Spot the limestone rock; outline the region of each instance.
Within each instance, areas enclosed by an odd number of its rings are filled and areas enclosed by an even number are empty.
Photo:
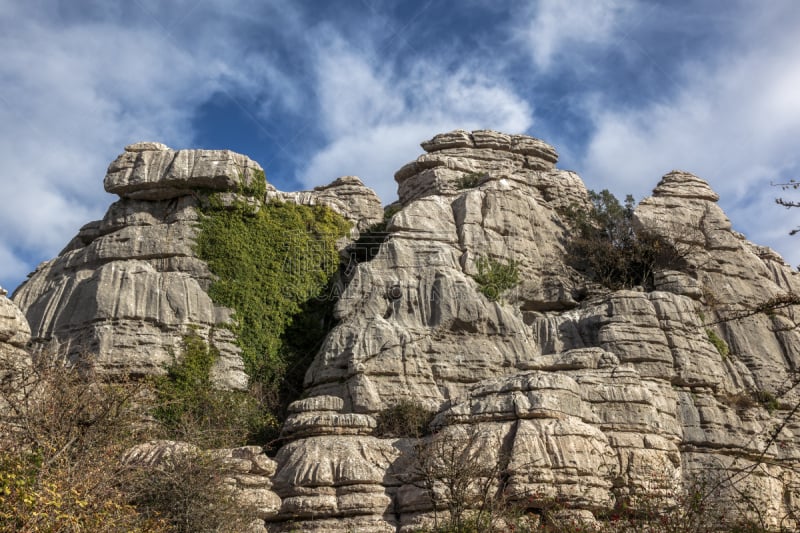
[[[145,201],[124,198],[111,205],[103,219],[86,225],[58,257],[42,264],[14,294],[14,300],[24,312],[32,327],[32,338],[41,346],[62,351],[71,358],[87,358],[101,375],[144,375],[164,372],[164,367],[173,361],[173,354],[180,353],[183,336],[194,330],[219,349],[221,355],[212,371],[218,384],[227,388],[244,388],[248,380],[233,336],[227,329],[215,327],[229,320],[232,311],[214,305],[206,292],[213,278],[206,264],[196,257],[192,247],[197,231],[197,198],[186,195],[172,200]]]
[[[354,176],[342,176],[328,185],[316,187],[313,191],[285,192],[271,190],[267,191],[267,199],[275,199],[292,202],[302,205],[326,205],[353,223],[359,231],[364,231],[375,224],[382,221],[384,211],[380,200],[373,190],[365,186],[359,178]]]
[[[24,348],[30,340],[31,333],[29,325],[24,315],[16,305],[4,295],[0,295],[0,346],[4,345],[15,348]]]
[[[474,186],[469,180],[500,180],[511,181],[548,191],[550,195],[561,195],[581,204],[586,203],[586,191],[582,184],[572,173],[554,170],[558,155],[553,148],[540,140],[521,135],[508,135],[488,130],[479,130],[471,132],[457,130],[452,132],[438,135],[421,145],[427,153],[402,168],[395,175],[401,204],[406,205],[415,199],[434,194],[457,194],[460,189]],[[564,181],[566,186],[553,188],[552,181]]]
[[[388,224],[388,235],[373,258],[353,268],[336,309],[338,322],[305,375],[308,398],[294,406],[283,430],[290,441],[279,451],[276,490],[283,498],[283,508],[270,529],[279,532],[293,518],[310,530],[312,508],[322,531],[345,531],[335,521],[347,519],[408,532],[433,525],[433,503],[413,465],[421,450],[438,440],[464,443],[457,457],[478,462],[506,496],[540,508],[555,500],[569,503],[562,520],[592,525],[597,513],[606,514],[622,503],[635,510],[648,504],[641,494],[651,494],[666,506],[677,504],[684,490],[709,475],[726,476],[739,459],[764,457],[769,466],[740,486],[757,494],[773,526],[788,512],[800,424],[788,422],[773,443],[766,439],[800,397],[791,387],[777,411],[769,411],[756,399],[784,393],[799,360],[800,334],[786,312],[748,313],[751,303],[800,292],[797,275],[779,257],[737,234],[715,202],[719,196],[701,179],[684,172],[670,172],[635,211],[635,224],[673,243],[681,268],[655,271],[652,290],[597,290],[564,263],[562,209],[587,207],[587,192],[577,175],[553,168],[556,153],[537,140],[493,132],[456,130],[422,144],[427,153],[397,172],[401,209]],[[411,399],[438,413],[432,425],[438,433],[421,439],[379,439],[368,436],[368,425],[349,422],[379,412],[403,399]],[[521,283],[493,301],[486,298],[475,281],[479,257],[517,262]],[[341,498],[346,483],[369,486],[358,491],[382,498],[365,497],[353,513]],[[722,504],[738,490],[731,485],[720,492]],[[446,492],[441,482],[431,490],[440,497]],[[713,339],[724,339],[727,353]]]
[[[613,291],[599,287],[565,264],[565,250],[570,236],[563,210],[589,208],[587,190],[576,174],[555,168],[556,150],[538,139],[483,130],[441,133],[422,145],[426,153],[396,172],[400,201],[373,251],[357,257],[342,273],[342,290],[334,312],[337,320],[306,373],[304,398],[291,404],[282,431],[283,444],[273,462],[254,447],[215,451],[243,502],[254,504],[268,531],[408,531],[430,526],[448,489],[443,479],[426,480],[419,456],[445,446],[491,490],[534,510],[565,501],[565,512],[551,519],[588,525],[622,505],[646,513],[649,494],[669,508],[698,481],[713,481],[719,505],[731,505],[742,489],[754,495],[766,522],[775,527],[800,499],[794,465],[800,458],[800,423],[787,418],[800,398],[792,383],[800,361],[800,334],[790,308],[759,313],[758,305],[800,293],[800,278],[775,252],[749,242],[737,232],[716,203],[718,196],[704,180],[682,171],[669,172],[634,212],[635,228],[662,236],[674,249],[676,262],[653,273],[652,286]],[[129,147],[109,174],[122,197],[102,220],[85,225],[59,257],[43,265],[13,297],[30,320],[33,340],[52,340],[97,353],[101,366],[151,371],[192,323],[206,336],[231,312],[214,306],[206,294],[212,274],[191,252],[197,201],[190,190],[202,182],[236,195],[246,184],[228,172],[243,160],[235,156],[179,154],[162,145],[143,143]],[[384,217],[378,199],[355,178],[347,177],[314,191],[283,193],[268,189],[267,198],[330,206],[350,218],[361,232]],[[391,438],[376,436],[377,417],[404,399],[433,412],[432,436]],[[28,339],[16,313],[0,307],[0,346],[22,347]],[[229,363],[219,372],[233,377],[240,368],[233,337],[214,337]],[[491,264],[513,267],[520,281],[512,287],[493,287]],[[729,475],[744,468],[755,473],[731,485]],[[137,452],[142,462],[159,455],[158,446]]]
[[[114,376],[159,374],[180,353],[182,338],[192,330],[218,349],[220,356],[211,372],[218,387],[244,389],[248,380],[234,334],[220,326],[231,321],[233,310],[215,305],[206,293],[214,278],[207,265],[195,255],[194,244],[197,236],[198,208],[211,192],[217,192],[222,202],[245,201],[256,211],[268,198],[331,206],[363,229],[384,217],[379,198],[355,177],[344,177],[309,193],[281,193],[266,183],[266,198],[255,198],[256,181],[264,179],[262,168],[248,157],[225,150],[173,150],[160,143],[144,142],[131,145],[110,165],[104,181],[106,190],[120,196],[101,220],[85,224],[57,258],[42,263],[13,296],[32,326],[32,338],[39,348],[60,350],[70,358],[90,361],[99,373]]]
[[[246,187],[252,187],[263,175],[263,171],[259,165],[246,156],[226,150],[172,150],[160,143],[141,142],[126,147],[124,153],[111,163],[104,181],[105,191],[126,198],[144,200],[165,200],[190,194],[192,190],[207,189],[218,191],[236,191]]]
[[[18,307],[3,294],[0,294],[0,385],[2,389],[0,396],[0,442],[8,431],[12,431],[15,424],[12,407],[14,403],[19,401],[23,395],[30,392],[27,378],[30,374],[33,363],[31,356],[27,349],[27,345],[30,339],[30,329],[26,319]],[[9,420],[6,415],[11,415]],[[28,385],[23,388],[22,384]]]

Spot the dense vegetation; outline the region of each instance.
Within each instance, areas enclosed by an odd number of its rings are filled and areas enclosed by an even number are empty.
[[[627,195],[623,205],[608,189],[600,192],[589,191],[591,206],[589,210],[574,206],[562,212],[575,233],[567,248],[569,264],[595,281],[611,289],[631,288],[637,286],[652,288],[653,276],[656,269],[680,269],[683,265],[682,256],[673,244],[658,236],[644,231],[634,231],[633,216],[635,204],[633,196]]]
[[[215,303],[234,309],[234,320],[229,326],[237,336],[247,371],[254,382],[262,388],[262,393],[278,401],[282,384],[288,376],[305,370],[299,362],[308,360],[308,354],[329,328],[323,323],[330,315],[330,301],[327,291],[340,263],[335,241],[348,233],[350,225],[344,218],[324,206],[301,206],[290,203],[275,202],[258,207],[240,201],[227,206],[213,195],[202,214],[196,248],[199,257],[206,261],[217,278],[210,287],[209,294]]]
[[[214,386],[211,376],[211,368],[219,356],[217,349],[210,346],[195,332],[184,337],[181,357],[167,368],[167,374],[153,379],[156,403],[152,413],[159,422],[164,436],[172,439],[188,441],[205,448],[231,446],[262,442],[271,431],[277,429],[278,423],[269,406],[248,392],[232,390],[220,390]]]
[[[154,516],[146,517],[131,503],[125,489],[130,480],[129,473],[119,462],[120,453],[146,435],[138,386],[103,383],[57,356],[42,353],[31,366],[19,367],[0,359],[0,375],[14,377],[0,380],[0,498],[0,532],[96,531],[123,532],[150,532],[169,531],[167,523]]]

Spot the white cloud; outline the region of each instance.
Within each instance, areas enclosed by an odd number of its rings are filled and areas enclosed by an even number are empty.
[[[192,144],[192,121],[196,108],[218,90],[254,94],[270,91],[283,107],[298,106],[287,78],[268,57],[239,37],[243,27],[273,8],[264,2],[248,7],[248,20],[241,19],[242,11],[226,3],[149,3],[144,0],[125,6],[100,2],[77,5],[41,0],[13,6],[3,2],[0,37],[3,60],[0,64],[0,116],[0,179],[6,200],[0,213],[0,283],[12,289],[38,261],[55,256],[84,223],[101,217],[108,205],[117,198],[103,192],[102,180],[109,162],[129,143],[141,140],[158,140],[179,148]],[[278,16],[270,17],[269,24],[282,24],[285,31],[295,28],[291,9],[284,7]]]
[[[554,62],[569,55],[569,61],[574,62],[576,57],[571,53],[580,48],[607,46],[615,42],[626,17],[632,12],[637,2],[633,0],[541,0],[534,3],[526,3],[526,7],[522,9],[515,28],[515,36],[527,49],[539,70],[548,70]]]
[[[361,51],[356,50],[337,40],[326,47],[320,49],[317,64],[317,89],[320,102],[320,121],[330,142],[313,156],[306,167],[300,171],[299,180],[308,187],[328,183],[340,175],[355,174],[376,191],[384,202],[388,203],[396,198],[396,185],[392,176],[401,166],[414,159],[422,152],[419,143],[438,133],[458,128],[469,129],[489,128],[516,133],[525,132],[532,124],[533,111],[529,104],[486,66],[464,65],[452,71],[429,60],[418,60],[410,67],[400,70],[391,70]]]
[[[796,178],[800,170],[796,141],[800,136],[800,59],[790,28],[796,27],[800,14],[789,5],[776,3],[768,14],[762,5],[756,11],[739,14],[748,25],[725,46],[719,47],[719,55],[709,60],[686,65],[680,75],[681,85],[671,100],[636,108],[605,107],[599,99],[590,107],[596,126],[582,168],[584,176],[593,188],[611,188],[619,194],[632,191],[638,198],[648,194],[661,175],[674,168],[690,171],[709,181],[722,198],[720,203],[736,226],[755,242],[775,247],[793,264],[800,262],[800,252],[784,234],[800,223],[800,210],[786,211],[775,206],[773,198],[781,192],[769,186],[770,182]],[[759,40],[750,40],[752,33],[758,33]],[[762,32],[753,32],[755,27],[762,26]]]
[[[198,68],[186,54],[174,48],[156,33],[98,23],[57,27],[21,17],[17,25],[5,27],[0,39],[0,46],[5,52],[0,68],[0,79],[5,80],[0,90],[0,137],[7,140],[0,147],[3,186],[7,200],[0,214],[0,246],[17,251],[14,257],[0,257],[0,275],[3,280],[19,281],[17,270],[20,261],[39,260],[53,255],[67,243],[81,225],[102,215],[104,208],[114,199],[103,193],[102,180],[108,163],[126,144],[141,139],[163,139],[173,142],[184,142],[190,138],[187,126],[193,106],[212,89],[215,67],[209,64]]]

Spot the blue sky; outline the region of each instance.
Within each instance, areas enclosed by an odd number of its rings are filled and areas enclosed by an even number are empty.
[[[159,0],[0,0],[0,182],[4,200],[0,215],[0,285],[13,290],[39,262],[55,256],[85,222],[100,218],[115,198],[102,190],[106,166],[132,141],[157,140],[176,148],[227,148],[247,154],[262,164],[271,183],[283,190],[311,188],[346,174],[358,175],[388,203],[395,198],[394,170],[421,154],[419,143],[444,130],[487,128],[532,135],[555,145],[561,156],[559,167],[578,171],[589,187],[644,198],[667,171],[676,168],[693,172],[710,182],[735,227],[753,241],[774,247],[793,265],[800,263],[800,248],[787,231],[800,224],[800,210],[786,210],[773,203],[779,192],[769,184],[800,177],[800,4],[795,0],[638,1],[634,0],[383,1]]]

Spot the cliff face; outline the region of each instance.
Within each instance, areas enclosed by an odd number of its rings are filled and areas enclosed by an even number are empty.
[[[752,244],[735,232],[715,201],[719,198],[703,180],[683,172],[668,173],[635,212],[635,224],[674,242],[686,265],[681,271],[657,271],[654,290],[598,290],[564,263],[564,247],[570,236],[560,208],[587,203],[586,189],[575,174],[554,169],[555,151],[540,141],[493,133],[457,131],[422,144],[428,153],[397,172],[402,210],[388,223],[389,236],[374,260],[359,265],[337,305],[340,323],[331,333],[305,377],[309,399],[299,403],[283,429],[290,442],[279,452],[275,489],[284,500],[278,520],[306,518],[302,530],[409,530],[432,521],[435,514],[423,480],[407,466],[417,440],[376,438],[376,415],[403,400],[420,401],[438,413],[434,423],[444,434],[467,435],[465,457],[480,456],[483,464],[499,464],[497,480],[505,495],[534,511],[562,501],[574,516],[591,521],[591,513],[608,513],[624,500],[635,507],[636,495],[651,493],[676,495],[701,479],[719,486],[716,496],[723,500],[744,489],[773,525],[788,513],[797,484],[791,469],[781,467],[799,459],[795,421],[775,432],[798,399],[790,379],[798,361],[800,334],[782,314],[747,313],[751,306],[800,290],[797,275],[772,251]],[[521,282],[495,302],[484,296],[475,280],[478,257],[518,263]],[[739,401],[754,396],[767,399],[785,393],[779,405]],[[752,468],[735,489],[725,477]],[[725,340],[729,353],[714,346],[713,337]]]
[[[7,402],[12,402],[18,399],[19,379],[31,365],[30,355],[26,350],[30,337],[30,328],[24,316],[14,303],[6,297],[6,291],[0,287],[0,383],[6,385],[3,389],[4,394],[0,398],[0,442],[10,428],[9,421],[5,419],[9,406]]]
[[[191,329],[219,348],[220,356],[213,371],[217,383],[222,387],[243,388],[248,382],[234,337],[228,329],[215,327],[230,320],[232,310],[214,304],[207,293],[213,277],[205,262],[198,258],[193,246],[198,232],[198,207],[212,193],[222,193],[223,198],[243,198],[255,204],[275,198],[301,203],[329,205],[359,225],[383,218],[379,198],[354,177],[341,178],[323,190],[304,193],[282,193],[264,181],[263,169],[248,157],[225,150],[172,150],[160,143],[138,143],[130,146],[110,165],[104,183],[107,192],[120,196],[101,220],[86,224],[58,257],[42,264],[12,296],[30,322],[34,344],[56,345],[70,357],[87,357],[99,372],[111,375],[141,375],[161,372],[180,349],[181,340]],[[359,199],[355,202],[337,201],[336,191],[347,191],[342,197]]]
[[[760,304],[800,293],[799,277],[772,250],[754,245],[732,229],[707,182],[678,170],[667,174],[634,213],[635,226],[673,243],[683,262],[680,270],[657,270],[652,288],[611,291],[597,286],[568,265],[564,257],[571,235],[564,209],[589,209],[587,188],[575,173],[556,169],[556,150],[538,139],[494,132],[461,130],[437,136],[421,145],[427,152],[398,171],[399,201],[374,258],[343,268],[344,287],[336,306],[337,322],[305,375],[305,398],[291,405],[270,489],[279,496],[265,513],[269,531],[409,531],[432,522],[436,513],[429,492],[441,494],[441,484],[427,487],[417,463],[426,443],[462,443],[459,457],[477,460],[494,491],[534,514],[558,501],[569,515],[589,521],[622,505],[642,505],[641,494],[657,494],[664,505],[698,481],[713,484],[720,502],[744,492],[768,523],[775,525],[797,504],[798,426],[789,413],[800,399],[792,387],[800,358],[800,336],[788,309],[757,313]],[[105,188],[121,196],[101,221],[89,223],[56,259],[43,264],[13,297],[29,319],[34,340],[58,342],[72,353],[88,352],[109,372],[152,372],[161,365],[192,323],[222,351],[219,381],[234,387],[246,380],[230,333],[213,327],[228,319],[231,311],[215,306],[206,293],[212,275],[192,251],[198,202],[208,189],[238,194],[251,189],[260,167],[248,158],[231,152],[173,151],[151,142],[131,146],[110,166]],[[263,198],[332,206],[364,232],[383,219],[379,200],[355,178],[348,176],[315,191],[284,194],[269,186]],[[379,434],[377,419],[387,409],[409,399],[436,413],[428,438],[390,437]],[[476,283],[489,265],[516,265],[520,280],[509,290]]]

